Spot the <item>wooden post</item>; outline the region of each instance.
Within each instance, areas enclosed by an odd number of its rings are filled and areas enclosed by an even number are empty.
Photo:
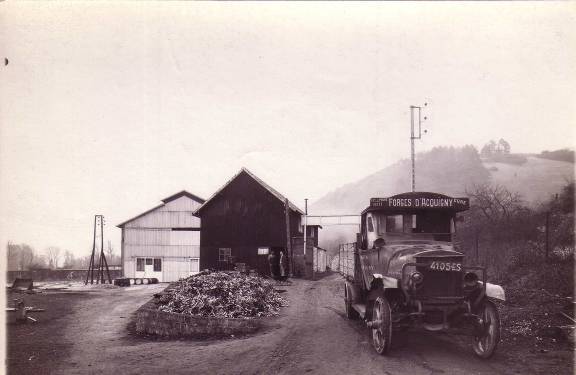
[[[288,273],[290,277],[293,275],[294,262],[292,249],[291,242],[290,230],[289,203],[288,199],[285,199],[285,212],[286,234],[286,248],[288,253],[290,257],[290,269]]]
[[[478,266],[479,262],[479,230],[476,230],[475,241],[475,245],[476,263]]]

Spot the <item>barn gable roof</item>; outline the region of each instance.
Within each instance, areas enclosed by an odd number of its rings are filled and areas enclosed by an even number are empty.
[[[185,196],[189,198],[194,200],[199,203],[202,204],[206,201],[205,200],[199,197],[184,190],[181,191],[162,200],[165,204],[169,202],[179,198],[183,196]]]
[[[222,191],[236,179],[240,174],[245,173],[263,187],[284,204],[286,200],[284,196],[247,169],[243,167],[239,172],[235,175],[209,198],[198,208],[196,212],[198,213],[212,200]],[[303,215],[305,213],[296,206],[296,205],[289,201],[288,202],[290,209]]]
[[[202,204],[206,201],[199,197],[184,190],[179,192],[161,200],[163,203],[148,210],[132,218],[117,225],[118,228],[123,228],[125,224],[129,223],[153,211],[162,207],[168,203],[183,196],[185,196]]]

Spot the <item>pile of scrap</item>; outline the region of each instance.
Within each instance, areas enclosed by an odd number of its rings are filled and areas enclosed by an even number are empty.
[[[169,312],[182,313],[196,316],[226,318],[244,318],[270,316],[277,315],[279,308],[285,304],[285,300],[276,292],[272,283],[260,277],[238,273],[215,272],[205,271],[199,274],[181,280],[159,296],[157,302],[159,310]]]

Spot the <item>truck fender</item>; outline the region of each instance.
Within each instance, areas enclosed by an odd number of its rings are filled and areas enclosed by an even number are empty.
[[[486,283],[486,297],[494,299],[505,302],[505,292],[503,288],[499,285],[488,283]]]
[[[352,304],[361,302],[361,292],[359,287],[350,282],[346,281],[345,284],[346,291],[347,293],[348,299]]]
[[[377,274],[373,274],[373,278],[376,279],[380,279],[382,283],[383,288],[385,289],[398,288],[398,279],[392,278],[393,277],[384,276],[381,274],[375,273]]]

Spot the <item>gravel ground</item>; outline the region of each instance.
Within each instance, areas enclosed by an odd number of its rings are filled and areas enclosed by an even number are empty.
[[[177,340],[153,339],[136,335],[130,329],[130,318],[137,308],[167,285],[132,286],[127,288],[105,289],[90,288],[83,292],[52,292],[29,296],[26,304],[47,308],[46,312],[36,314],[41,320],[36,324],[8,326],[9,374],[156,374],[161,372],[179,374],[383,374],[573,374],[573,350],[566,346],[551,347],[544,353],[521,339],[511,342],[503,342],[495,356],[490,360],[480,360],[473,355],[469,338],[417,332],[398,333],[394,338],[391,354],[386,357],[379,356],[372,349],[367,331],[361,322],[347,320],[344,315],[342,282],[339,276],[331,275],[319,281],[294,280],[293,286],[284,286],[289,305],[281,310],[280,316],[272,319],[264,330],[254,335],[237,338],[206,340]]]

